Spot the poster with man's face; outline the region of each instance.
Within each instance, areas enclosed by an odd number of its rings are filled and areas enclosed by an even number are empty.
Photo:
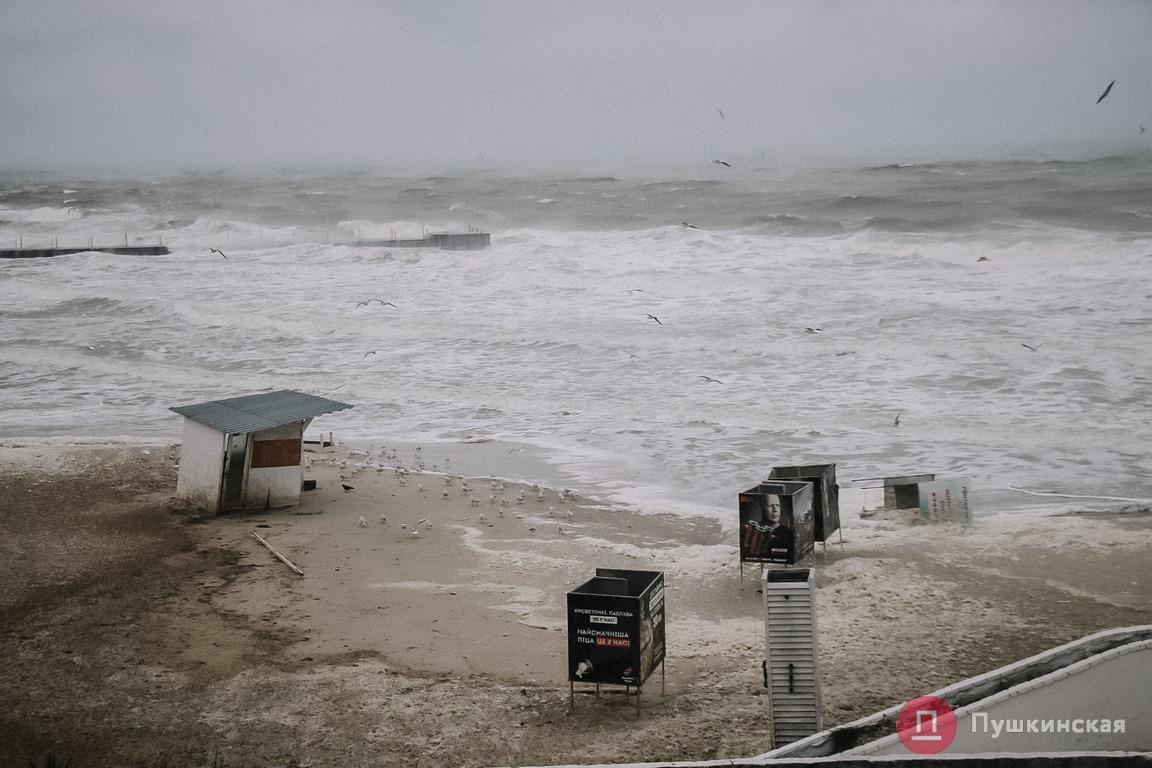
[[[741,559],[747,561],[789,563],[794,561],[794,527],[790,497],[768,493],[756,494],[740,494]]]
[[[840,526],[839,515],[838,486],[836,481],[835,464],[813,464],[811,465],[777,466],[772,468],[768,476],[769,480],[798,480],[812,483],[813,499],[814,527],[813,531],[814,541],[826,541]]]
[[[813,544],[812,526],[813,522],[811,484],[806,482],[764,483],[739,494],[740,522],[740,555],[742,561],[793,564],[801,560],[811,552]]]

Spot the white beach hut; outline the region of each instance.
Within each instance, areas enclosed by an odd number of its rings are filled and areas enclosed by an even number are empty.
[[[351,408],[349,404],[291,390],[270,392],[169,408],[185,418],[176,495],[215,513],[246,509],[264,509],[299,504],[302,481],[303,434],[315,416]]]

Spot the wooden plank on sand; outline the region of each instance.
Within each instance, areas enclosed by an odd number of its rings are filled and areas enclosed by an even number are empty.
[[[276,557],[289,567],[294,572],[301,576],[305,575],[303,571],[275,549],[256,533],[252,533],[252,536],[264,546]]]

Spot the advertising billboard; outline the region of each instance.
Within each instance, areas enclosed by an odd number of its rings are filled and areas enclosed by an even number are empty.
[[[813,483],[794,481],[767,481],[740,493],[739,498],[740,561],[789,564],[800,562],[810,555],[814,546]]]
[[[836,479],[835,464],[812,464],[791,466],[773,467],[768,476],[769,480],[786,480],[791,479],[813,483],[814,541],[826,542],[830,536],[840,528],[838,497],[839,488]]]
[[[919,500],[919,510],[921,521],[929,523],[954,523],[969,524],[971,520],[970,495],[970,484],[968,480],[960,479],[942,479],[918,484]]]
[[[655,668],[663,663],[665,655],[665,596],[663,572],[610,569],[596,569],[596,576],[567,594],[569,681],[641,686]]]

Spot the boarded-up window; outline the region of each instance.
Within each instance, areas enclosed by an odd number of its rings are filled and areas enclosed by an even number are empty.
[[[251,468],[261,468],[299,466],[301,461],[301,439],[292,439],[253,441]]]

